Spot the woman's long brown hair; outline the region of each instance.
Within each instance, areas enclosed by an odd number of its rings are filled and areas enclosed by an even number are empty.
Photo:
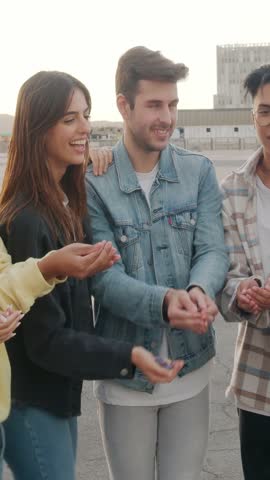
[[[84,180],[84,175],[87,161],[82,165],[73,165],[69,166],[59,185],[54,179],[47,161],[46,146],[46,135],[48,131],[65,114],[75,89],[79,89],[83,92],[90,112],[91,106],[91,99],[87,88],[75,78],[65,73],[43,71],[36,74],[27,80],[22,86],[19,93],[7,164],[0,199],[0,222],[7,225],[8,230],[13,219],[22,209],[29,205],[34,206],[46,220],[55,239],[61,235],[66,244],[74,241],[74,232],[77,240],[82,240],[83,236],[82,221],[86,214],[86,196]],[[69,199],[68,209],[63,205],[63,190]]]

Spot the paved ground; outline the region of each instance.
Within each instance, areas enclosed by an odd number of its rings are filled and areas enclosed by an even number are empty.
[[[229,378],[232,361],[236,331],[236,326],[227,324],[218,318],[216,322],[216,327],[218,346],[218,354],[214,364],[211,394],[211,409],[212,413],[208,452],[201,480],[242,480],[239,452],[239,446],[237,426],[237,416],[234,406],[225,398],[224,393]],[[96,412],[96,404],[92,394],[92,387],[91,382],[86,382],[83,394],[83,414],[79,422],[79,439],[77,480],[109,480],[105,460],[101,443]],[[3,480],[12,480],[10,475],[6,470]]]

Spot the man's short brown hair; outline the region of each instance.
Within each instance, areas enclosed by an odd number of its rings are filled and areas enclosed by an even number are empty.
[[[138,82],[141,80],[146,80],[175,83],[180,80],[185,78],[188,73],[188,69],[183,63],[175,63],[165,57],[158,51],[153,51],[143,46],[138,46],[130,49],[121,56],[118,63],[115,79],[116,94],[123,94],[127,99],[131,108],[134,108],[134,100],[137,92]]]

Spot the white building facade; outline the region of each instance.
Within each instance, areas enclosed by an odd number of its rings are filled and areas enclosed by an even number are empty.
[[[270,42],[263,44],[244,44],[220,45],[216,47],[217,65],[217,93],[214,97],[214,108],[247,108],[251,106],[251,99],[249,96],[245,98],[245,93],[243,85],[246,76],[253,70],[264,64],[270,64]]]
[[[187,149],[200,151],[205,150],[251,150],[255,149],[258,145],[250,109],[229,109],[208,109],[186,110],[178,110],[177,126],[172,138],[173,142]]]

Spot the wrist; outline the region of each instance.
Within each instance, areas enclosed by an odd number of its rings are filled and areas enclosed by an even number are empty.
[[[59,269],[57,269],[57,264],[56,260],[57,256],[57,252],[53,251],[41,259],[37,262],[37,265],[41,273],[45,280],[45,281],[49,281],[56,277],[59,279],[63,279],[64,277],[63,275],[59,274]]]
[[[137,365],[138,360],[140,356],[140,352],[142,351],[142,347],[138,346],[134,346],[132,349],[131,354],[131,362],[133,365]]]
[[[169,289],[166,293],[162,304],[162,312],[163,320],[167,323],[169,323],[168,310],[169,303],[174,293],[174,291],[173,289]]]

